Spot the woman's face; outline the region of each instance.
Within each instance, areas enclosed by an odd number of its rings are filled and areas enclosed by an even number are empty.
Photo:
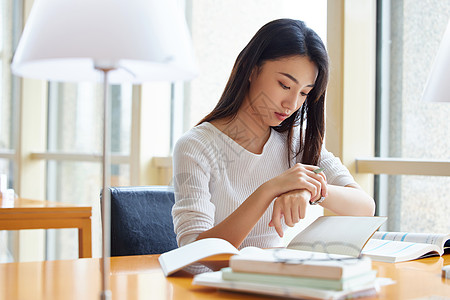
[[[264,126],[277,126],[301,107],[307,96],[314,86],[318,74],[318,70],[316,66],[308,57],[302,56],[292,56],[276,60],[264,62],[261,67],[255,67],[249,79],[250,85],[248,93],[243,105],[244,111],[248,117],[256,118],[253,120]]]

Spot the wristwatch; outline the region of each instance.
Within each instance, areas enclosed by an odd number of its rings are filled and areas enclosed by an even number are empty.
[[[322,196],[321,198],[314,201],[309,200],[311,201],[309,201],[310,205],[316,205],[324,201],[325,199],[326,198]]]

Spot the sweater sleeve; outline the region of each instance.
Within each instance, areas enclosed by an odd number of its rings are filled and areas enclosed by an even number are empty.
[[[356,183],[353,177],[345,166],[342,164],[340,158],[336,157],[330,152],[326,150],[323,144],[318,167],[324,168],[324,172],[327,178],[327,182],[334,185],[343,186]]]
[[[175,232],[177,236],[177,242],[180,247],[194,241],[200,233],[214,227],[214,222],[215,206],[210,200],[209,184],[211,176],[211,158],[210,147],[207,147],[205,142],[191,135],[186,135],[179,140],[174,148],[173,159],[175,203],[172,209],[172,214]]]

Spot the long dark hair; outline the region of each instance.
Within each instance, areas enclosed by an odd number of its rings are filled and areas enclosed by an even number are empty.
[[[305,56],[315,63],[318,69],[318,74],[314,87],[309,93],[303,105],[280,125],[272,128],[279,132],[288,131],[288,159],[290,163],[293,150],[291,146],[294,127],[300,126],[300,143],[298,152],[294,154],[294,158],[303,151],[301,162],[307,164],[317,164],[319,159],[324,135],[324,116],[325,94],[329,76],[328,57],[325,46],[318,35],[301,21],[289,19],[278,19],[268,23],[260,29],[241,52],[237,58],[223,93],[215,108],[198,123],[209,122],[217,119],[228,118],[233,119],[237,114],[249,89],[249,79],[253,69],[261,66],[266,61],[297,55]],[[303,134],[304,123],[306,123],[306,129]]]

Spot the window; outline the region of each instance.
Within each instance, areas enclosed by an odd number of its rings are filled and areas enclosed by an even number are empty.
[[[448,119],[450,112],[450,103],[432,103],[422,102],[421,98],[434,58],[437,53],[442,36],[450,19],[450,2],[436,0],[432,1],[411,0],[407,1],[378,1],[378,17],[380,25],[378,29],[378,80],[377,155],[382,157],[405,158],[412,160],[450,160],[450,123]],[[450,176],[395,175],[380,175],[377,179],[378,184],[379,214],[389,216],[388,230],[395,231],[436,232],[449,232],[448,212],[450,211],[450,203],[447,196],[450,192]]]

